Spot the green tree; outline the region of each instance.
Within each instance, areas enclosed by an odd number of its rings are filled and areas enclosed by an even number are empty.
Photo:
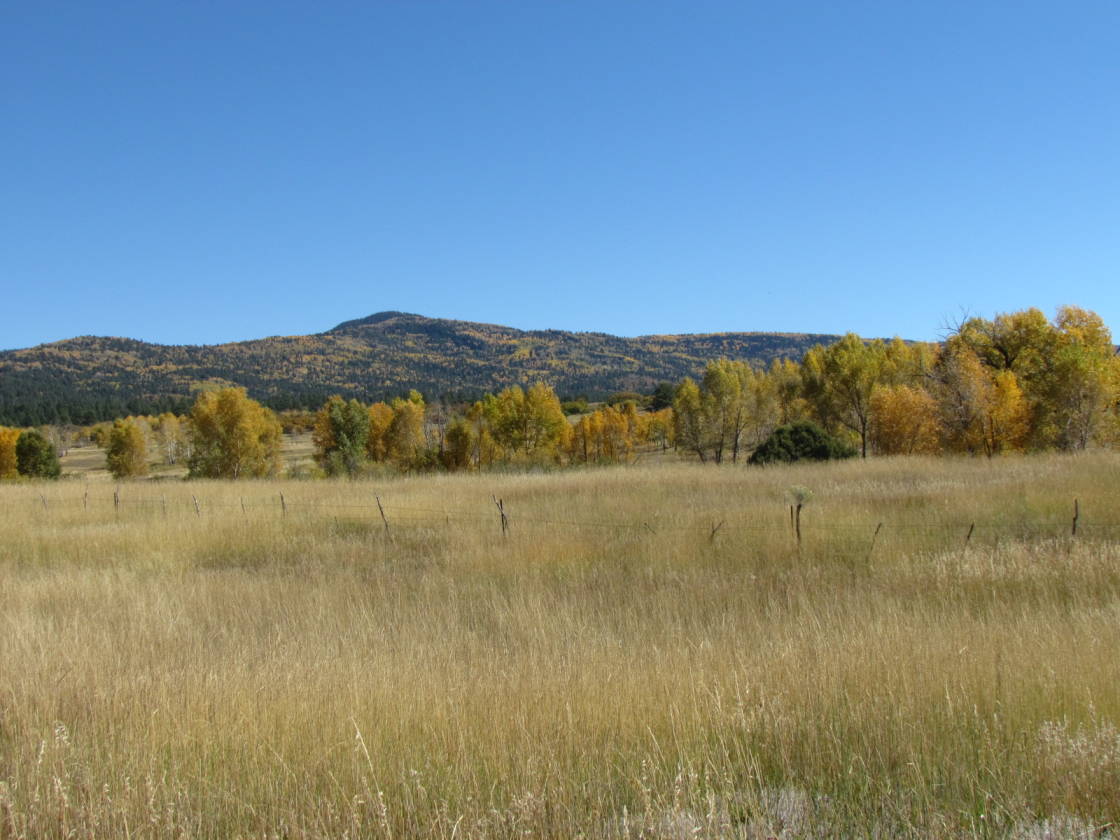
[[[111,474],[116,478],[136,477],[146,475],[148,471],[146,438],[143,431],[135,421],[130,418],[115,421],[110,431],[106,453],[106,463]]]
[[[678,386],[673,406],[675,429],[675,439],[677,446],[696,454],[702,462],[706,462],[710,436],[709,424],[700,389],[696,382],[687,376]]]
[[[475,448],[474,434],[471,423],[466,418],[458,417],[450,422],[444,437],[444,444],[441,454],[441,461],[444,467],[452,472],[469,468],[471,464],[472,454]]]
[[[245,388],[225,388],[200,392],[191,412],[193,450],[188,461],[190,477],[223,478],[264,477],[278,473],[281,436],[281,427],[275,415],[259,403],[249,398]]]
[[[358,472],[367,459],[367,446],[370,435],[371,417],[368,409],[356,399],[345,401],[339,396],[333,396],[317,413],[312,437],[316,450],[315,459],[331,475],[347,474],[351,476]]]
[[[61,468],[56,451],[43,434],[35,430],[28,430],[21,433],[16,443],[15,450],[18,474],[28,477],[56,479],[61,475]]]
[[[802,367],[805,394],[820,421],[830,431],[844,426],[860,437],[862,457],[867,456],[869,427],[871,416],[871,398],[876,388],[883,384],[886,362],[886,347],[881,340],[866,342],[854,333],[849,333],[827,348],[817,345],[805,355]]]

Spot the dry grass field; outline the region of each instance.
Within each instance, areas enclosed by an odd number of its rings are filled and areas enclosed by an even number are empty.
[[[995,460],[905,459],[766,469],[672,465],[547,473],[397,478],[376,482],[139,482],[121,484],[76,481],[0,486],[0,837],[510,838],[1115,837],[1120,796],[1120,455],[1098,454]],[[790,530],[788,489],[809,488],[800,548]],[[491,496],[501,497],[510,518],[505,538]],[[1079,502],[1078,534],[1071,537],[1074,498]]]

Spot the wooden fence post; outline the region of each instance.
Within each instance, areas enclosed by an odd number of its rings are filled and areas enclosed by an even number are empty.
[[[874,549],[878,534],[879,534],[884,523],[879,522],[873,534],[865,562],[869,565],[871,556]]]
[[[709,537],[709,543],[714,545],[715,538],[720,529],[722,528],[726,521],[722,520],[717,524],[713,523],[713,525]]]
[[[502,533],[503,537],[508,537],[508,518],[504,508],[503,500],[491,496],[494,502],[499,511],[501,523]]]
[[[1072,523],[1071,536],[1077,536],[1077,531],[1079,519],[1079,503],[1078,499],[1074,499],[1074,513]]]
[[[386,515],[379,496],[375,495],[375,498],[379,512],[383,522],[384,530],[386,537],[391,539],[390,528]]]

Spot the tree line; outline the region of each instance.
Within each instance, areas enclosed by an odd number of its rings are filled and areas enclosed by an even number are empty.
[[[505,466],[609,464],[630,461],[639,450],[672,450],[713,464],[818,457],[958,453],[993,456],[1003,453],[1120,445],[1120,363],[1108,329],[1094,312],[1063,306],[1051,322],[1037,309],[963,321],[943,343],[865,340],[850,332],[834,344],[812,346],[799,362],[778,358],[766,370],[726,358],[708,363],[701,377],[659,386],[651,396],[623,395],[592,410],[586,403],[562,403],[550,385],[512,386],[470,402],[428,404],[416,390],[386,403],[331,397],[315,412],[276,413],[249,398],[244,387],[204,390],[185,417],[171,412],[149,417],[131,417],[92,427],[88,434],[107,451],[107,468],[117,477],[145,475],[152,455],[169,464],[186,463],[190,477],[263,477],[279,473],[282,431],[311,430],[316,463],[325,475],[356,475],[369,470],[484,470]],[[42,433],[0,428],[0,477],[47,474],[56,469],[43,452],[53,449]]]
[[[767,371],[757,371],[742,362],[722,361],[709,364],[699,382],[687,379],[678,387],[674,403],[678,446],[706,461],[739,460],[743,453],[753,451],[778,427],[795,422],[811,422],[856,447],[861,455],[965,453],[992,456],[1009,452],[1083,449],[1091,445],[1114,446],[1120,443],[1120,362],[1109,331],[1097,314],[1067,305],[1050,321],[1037,309],[963,321],[943,343],[864,340],[851,332],[834,344],[810,348],[799,364],[789,360],[775,361]]]

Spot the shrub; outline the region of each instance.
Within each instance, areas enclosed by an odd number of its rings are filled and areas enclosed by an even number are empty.
[[[790,463],[802,460],[811,460],[820,461],[853,457],[856,453],[855,449],[843,441],[830,435],[813,423],[806,421],[800,421],[779,427],[755,450],[750,459],[751,464]]]

